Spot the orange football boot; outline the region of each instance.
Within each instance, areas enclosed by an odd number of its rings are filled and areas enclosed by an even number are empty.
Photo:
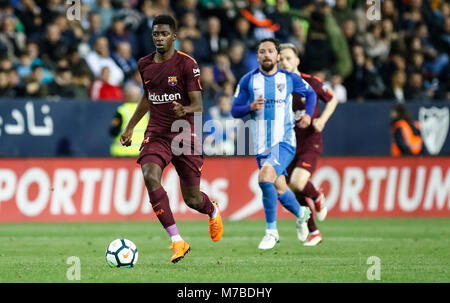
[[[223,234],[223,225],[222,220],[217,203],[213,202],[212,202],[217,211],[216,217],[214,218],[210,218],[209,221],[209,232],[212,240],[216,242],[220,240]]]
[[[171,258],[171,262],[176,263],[182,259],[190,250],[190,245],[186,242],[183,240],[179,241],[177,241],[173,242],[171,246],[168,248],[173,248],[173,255]]]

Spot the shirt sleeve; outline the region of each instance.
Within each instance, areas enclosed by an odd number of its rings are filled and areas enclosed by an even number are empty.
[[[248,81],[249,76],[244,76],[239,82],[235,90],[233,106],[232,105],[231,113],[234,118],[240,118],[246,115],[251,111],[249,102],[250,96],[248,85],[249,79]]]
[[[301,96],[306,98],[305,105],[305,112],[311,117],[313,116],[315,109],[317,101],[317,96],[313,89],[307,82],[302,79],[302,77],[296,74],[291,73],[292,78],[293,82],[293,92],[300,94]]]
[[[314,90],[317,95],[317,97],[326,103],[328,103],[334,96],[332,92],[328,89],[324,89],[323,83],[320,79],[315,76],[314,75],[311,79],[310,85],[312,86]]]
[[[197,63],[197,62],[190,58],[186,58],[186,62],[184,74],[184,78],[186,85],[187,91],[201,91],[202,89],[200,81],[200,69]]]

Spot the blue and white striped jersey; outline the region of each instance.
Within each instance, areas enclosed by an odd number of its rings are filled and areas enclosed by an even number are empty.
[[[312,117],[316,102],[316,95],[311,87],[298,75],[279,68],[274,75],[267,75],[263,73],[258,68],[243,76],[237,85],[232,111],[233,117],[241,117],[249,113],[255,123],[250,124],[253,137],[254,152],[257,155],[263,154],[265,151],[279,143],[284,142],[296,148],[296,138],[294,130],[295,123],[294,114],[292,108],[293,93],[295,92],[306,98],[306,112]],[[256,111],[250,111],[250,104],[261,95],[265,100],[264,108]]]

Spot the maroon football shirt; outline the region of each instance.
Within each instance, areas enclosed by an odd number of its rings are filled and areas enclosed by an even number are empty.
[[[181,118],[177,117],[174,111],[172,102],[175,101],[183,105],[190,105],[190,101],[188,97],[188,91],[201,91],[200,78],[200,70],[196,61],[188,55],[179,51],[175,51],[172,57],[168,60],[162,63],[158,63],[154,61],[155,52],[139,59],[138,66],[148,101],[149,101],[150,117],[146,132],[146,136],[160,135],[173,137],[174,133],[171,130],[172,123],[180,118],[186,120],[190,123],[192,131],[194,128],[194,119],[193,115],[187,115]]]
[[[322,152],[322,137],[321,133],[315,131],[315,130],[311,123],[310,127],[304,128],[300,128],[296,125],[294,129],[296,133],[297,145],[297,152],[299,152],[303,149],[311,147]],[[318,105],[320,99],[327,104],[333,97],[333,93],[327,89],[326,92],[323,88],[323,82],[317,77],[302,73],[301,75],[304,80],[312,87],[315,92],[317,96],[317,100],[315,110],[313,116],[311,117],[311,121],[316,118],[320,116]],[[305,110],[305,102],[293,102],[293,112]]]

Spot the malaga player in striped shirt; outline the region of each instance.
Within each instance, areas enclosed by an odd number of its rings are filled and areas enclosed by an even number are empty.
[[[292,102],[301,102],[302,97],[306,98],[306,114],[298,118],[298,122],[302,128],[310,125],[316,102],[316,95],[314,91],[300,76],[278,68],[279,52],[279,44],[276,39],[269,38],[259,41],[257,48],[257,57],[259,64],[259,68],[252,70],[240,79],[235,93],[235,97],[231,113],[236,119],[250,114],[254,151],[259,168],[258,182],[263,194],[263,204],[266,220],[266,233],[258,247],[262,249],[272,249],[279,240],[276,222],[278,200],[297,217],[297,226],[302,226],[301,230],[306,231],[301,237],[306,239],[308,234],[306,223],[311,213],[310,209],[299,205],[294,194],[288,187],[284,178],[279,178],[282,174],[286,174],[286,169],[295,155],[296,139],[294,128],[296,119],[292,110]]]

